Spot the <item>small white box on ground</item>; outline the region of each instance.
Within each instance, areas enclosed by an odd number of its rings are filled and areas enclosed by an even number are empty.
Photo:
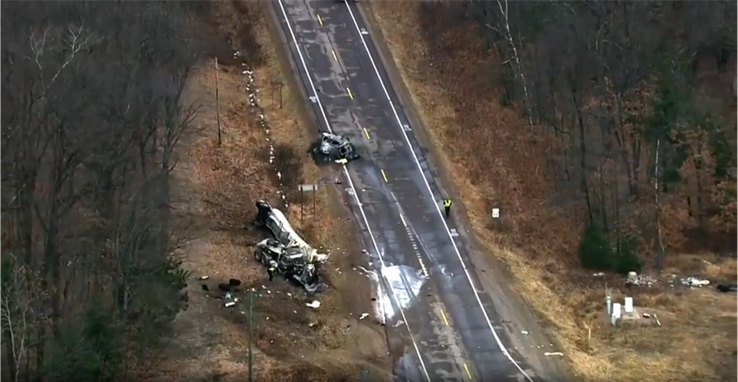
[[[500,217],[500,213],[499,208],[493,208],[492,211],[492,217],[494,218],[498,218]]]
[[[624,302],[625,302],[624,307],[625,314],[626,313],[633,313],[633,298],[631,297],[625,297]]]
[[[619,303],[614,303],[613,306],[612,316],[617,319],[619,319],[621,316],[621,304]]]

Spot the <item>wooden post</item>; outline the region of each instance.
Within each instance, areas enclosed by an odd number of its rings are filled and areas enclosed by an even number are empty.
[[[315,208],[316,203],[315,199],[316,199],[315,193],[317,192],[318,188],[318,184],[302,184],[298,186],[300,192],[301,198],[300,202],[301,212],[300,216],[301,226],[304,222],[304,214],[303,210],[305,201],[304,198],[304,191],[313,192],[313,219],[315,219]]]
[[[283,105],[283,99],[282,94],[283,84],[280,80],[279,87],[279,99],[280,103],[279,104],[279,108],[282,109]]]
[[[217,138],[219,147],[222,143],[221,122],[220,115],[219,92],[219,87],[218,74],[219,70],[218,59],[219,58],[215,57],[215,73],[216,93],[215,91],[216,97],[216,102],[217,134]]]
[[[253,314],[254,296],[254,292],[251,290],[249,298],[249,344],[248,367],[248,378],[249,382],[254,382],[253,365],[254,338],[254,319]]]
[[[275,92],[279,91],[278,92],[279,98],[279,108],[282,109],[283,105],[283,100],[282,96],[283,96],[282,90],[283,86],[284,85],[282,81],[272,81],[270,85],[271,104],[274,104],[275,99],[274,101]]]

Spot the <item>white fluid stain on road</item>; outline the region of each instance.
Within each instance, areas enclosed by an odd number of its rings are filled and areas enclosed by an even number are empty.
[[[395,317],[397,308],[406,309],[416,300],[426,279],[422,275],[420,271],[416,270],[409,266],[399,265],[385,265],[380,270],[378,275],[376,271],[365,269],[366,274],[372,279],[375,299],[374,304],[374,310],[376,318],[381,322],[385,323]],[[397,307],[392,300],[394,295],[397,299]],[[379,279],[381,274],[382,280]],[[386,290],[390,288],[393,290]]]

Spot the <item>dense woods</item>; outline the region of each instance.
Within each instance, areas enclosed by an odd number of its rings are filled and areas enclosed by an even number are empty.
[[[171,210],[170,174],[177,163],[175,148],[197,111],[195,105],[182,105],[182,94],[188,73],[198,59],[202,46],[190,32],[193,22],[191,15],[198,3],[182,2],[4,2],[2,11],[2,380],[21,381],[104,381],[126,376],[135,364],[143,368],[162,349],[175,314],[186,306],[185,275],[174,253],[187,237]]]
[[[548,207],[559,210],[559,217],[570,221],[583,237],[578,255],[585,266],[623,271],[638,269],[644,263],[662,266],[667,251],[704,250],[717,252],[734,251],[736,230],[734,77],[730,76],[706,89],[702,80],[706,75],[720,76],[730,65],[735,66],[736,36],[736,2],[624,2],[596,1],[521,2],[468,0],[464,3],[466,15],[477,22],[490,54],[497,55],[504,64],[504,73],[497,79],[504,91],[499,103],[516,106],[526,115],[528,127],[520,135],[531,137],[526,147],[545,158],[545,166],[529,177],[546,178]],[[520,221],[515,228],[523,232],[535,230]]]

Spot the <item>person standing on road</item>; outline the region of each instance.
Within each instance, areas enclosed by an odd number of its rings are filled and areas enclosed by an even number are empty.
[[[447,198],[443,199],[443,204],[446,218],[448,219],[450,215],[450,211],[452,203],[451,199]]]
[[[273,261],[270,261],[268,269],[267,269],[269,281],[271,282],[273,279],[274,273],[275,273],[277,268],[277,264],[276,261],[272,260]]]

